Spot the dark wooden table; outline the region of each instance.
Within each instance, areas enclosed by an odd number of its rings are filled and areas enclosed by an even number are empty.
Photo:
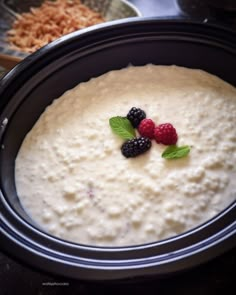
[[[203,295],[210,295],[221,294],[230,295],[236,294],[235,281],[236,277],[235,273],[236,267],[236,248],[205,264],[183,273],[166,278],[135,282],[126,281],[125,283],[114,283],[108,285],[104,283],[88,283],[45,274],[21,264],[5,254],[0,253],[0,295],[7,295],[18,294],[31,295],[76,294],[80,295],[93,294],[107,294],[111,295],[118,294],[160,294]],[[217,14],[213,13],[207,8],[201,7],[201,9],[190,7],[185,8],[185,12],[182,12],[177,3],[177,0],[129,0],[138,7],[144,16],[177,17],[187,17],[201,19],[207,19],[223,23],[228,26],[235,27],[236,19],[236,15],[225,16],[225,14]]]

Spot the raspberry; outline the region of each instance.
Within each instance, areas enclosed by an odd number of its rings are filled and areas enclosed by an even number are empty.
[[[151,143],[150,139],[142,137],[138,137],[140,138],[135,138],[127,141],[122,145],[121,150],[122,153],[126,158],[135,157],[145,152],[151,148]]]
[[[145,118],[146,118],[146,115],[144,111],[139,108],[134,107],[133,106],[129,112],[128,111],[127,117],[135,129],[136,128],[137,128],[140,122]]]
[[[150,139],[153,139],[154,137],[154,133],[155,123],[150,119],[143,119],[140,123],[138,127],[138,130],[141,136],[146,137]]]
[[[157,143],[161,143],[165,145],[172,145],[176,144],[178,137],[175,129],[172,124],[168,123],[164,123],[166,124],[161,124],[157,126],[154,130],[154,137]]]

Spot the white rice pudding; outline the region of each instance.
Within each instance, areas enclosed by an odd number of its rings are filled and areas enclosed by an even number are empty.
[[[236,194],[235,178],[236,174],[236,89],[218,78],[200,70],[195,70],[172,66],[160,66],[149,65],[141,67],[130,67],[117,71],[112,71],[69,90],[47,108],[24,140],[16,160],[15,173],[17,191],[24,208],[36,223],[46,231],[63,239],[85,244],[114,246],[146,243],[174,236],[199,225],[217,214],[235,200]],[[164,159],[160,156],[166,147],[153,141],[151,149],[146,153],[135,158],[125,158],[120,151],[123,140],[113,133],[109,125],[109,118],[116,116],[125,116],[133,105],[142,109],[158,124],[170,122],[175,126],[178,134],[178,145],[188,145],[192,147],[189,155],[183,159],[168,160]]]

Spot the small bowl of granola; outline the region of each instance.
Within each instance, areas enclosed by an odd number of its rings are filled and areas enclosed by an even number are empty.
[[[0,0],[0,60],[5,58],[8,62],[16,63],[30,54],[42,47],[66,34],[91,26],[104,22],[125,18],[141,16],[140,12],[136,7],[125,0],[101,0],[97,1],[89,0],[78,0],[74,1],[68,0],[42,0],[18,1]]]

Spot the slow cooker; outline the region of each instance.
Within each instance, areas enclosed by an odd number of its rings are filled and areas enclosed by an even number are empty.
[[[168,239],[147,244],[124,247],[98,247],[73,243],[54,237],[39,229],[23,209],[19,201],[16,191],[14,177],[14,164],[17,153],[24,138],[46,107],[55,99],[74,86],[111,70],[120,69],[130,65],[144,65],[150,63],[161,65],[174,65],[201,69],[213,74],[236,86],[236,33],[226,28],[210,24],[178,19],[174,20],[151,18],[137,18],[121,20],[99,25],[76,32],[63,37],[51,43],[28,57],[4,76],[0,83],[0,224],[0,248],[19,260],[36,268],[52,273],[78,279],[93,280],[112,280],[130,278],[136,278],[165,275],[184,270],[202,263],[236,246],[236,201],[219,214],[205,223],[185,233]]]

